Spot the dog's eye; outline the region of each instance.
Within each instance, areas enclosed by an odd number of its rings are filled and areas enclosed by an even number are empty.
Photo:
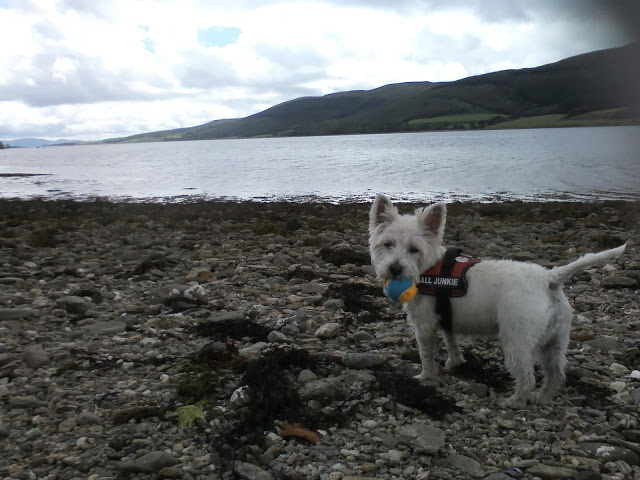
[[[415,254],[419,253],[419,249],[416,247],[410,247],[409,250],[408,250],[410,254]]]
[[[384,245],[385,248],[390,249],[393,247],[393,243],[391,242],[385,242]]]

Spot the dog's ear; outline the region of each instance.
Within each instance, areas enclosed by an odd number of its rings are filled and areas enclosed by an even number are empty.
[[[397,209],[389,199],[383,194],[379,193],[373,203],[370,210],[370,222],[369,226],[370,233],[373,233],[379,225],[388,224],[392,222],[398,215]]]
[[[442,241],[444,233],[444,229],[446,221],[446,205],[443,203],[436,203],[427,208],[425,208],[417,212],[417,217],[424,227],[426,232],[430,233],[440,241]]]

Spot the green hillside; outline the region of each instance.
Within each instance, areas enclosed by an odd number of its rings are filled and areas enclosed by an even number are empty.
[[[218,120],[195,127],[136,135],[106,142],[131,142],[264,137],[269,136],[296,136],[398,132],[457,129],[518,128],[637,124],[640,117],[640,44],[632,44],[623,47],[584,54],[540,67],[497,72],[444,83],[417,82],[388,85],[373,90],[341,92],[320,97],[303,97],[280,104],[253,115],[239,119]]]

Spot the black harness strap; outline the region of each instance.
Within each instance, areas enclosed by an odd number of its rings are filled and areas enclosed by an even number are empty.
[[[452,311],[449,292],[446,288],[436,287],[436,305],[435,309],[436,313],[440,315],[440,325],[442,329],[448,332],[452,332]],[[461,256],[462,250],[458,248],[448,248],[443,258],[441,273],[441,276],[446,277],[450,276],[456,261],[456,257]]]

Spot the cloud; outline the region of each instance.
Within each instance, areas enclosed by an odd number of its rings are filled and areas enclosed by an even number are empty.
[[[279,1],[237,0],[230,2],[199,0],[112,0],[104,3],[91,0],[0,0],[3,22],[0,32],[0,44],[12,46],[0,50],[0,91],[0,139],[21,131],[88,139],[196,125],[219,118],[245,116],[299,96],[318,95],[353,89],[369,89],[390,83],[410,81],[446,81],[502,69],[537,66],[580,53],[624,44],[636,34],[631,27],[638,18],[635,0],[602,1],[512,0],[395,0],[297,0]]]

